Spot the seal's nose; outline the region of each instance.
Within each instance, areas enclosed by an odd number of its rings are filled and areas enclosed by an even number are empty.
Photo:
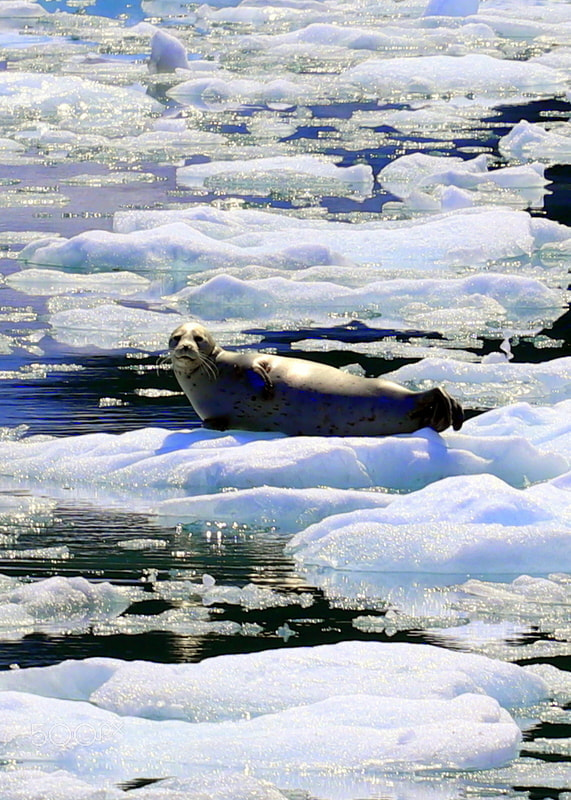
[[[174,354],[180,356],[184,356],[192,358],[196,358],[198,354],[196,348],[191,344],[181,341],[176,346],[173,351]]]

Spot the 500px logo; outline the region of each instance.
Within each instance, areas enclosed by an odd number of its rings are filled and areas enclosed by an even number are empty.
[[[62,747],[79,745],[84,746],[115,740],[121,732],[123,727],[122,723],[119,721],[115,723],[107,722],[83,722],[73,726],[64,722],[42,723],[30,723],[30,739],[34,745],[40,747],[47,744]]]

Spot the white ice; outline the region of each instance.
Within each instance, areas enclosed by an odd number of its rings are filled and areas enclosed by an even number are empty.
[[[95,622],[118,616],[129,607],[137,595],[136,590],[122,588],[106,582],[92,583],[81,577],[70,577],[55,576],[37,582],[25,583],[16,580],[4,587],[0,584],[0,640],[14,640],[35,632],[63,633],[72,630],[88,630]]]
[[[152,268],[163,270],[167,267],[176,276],[185,276],[208,267],[243,266],[255,263],[292,269],[319,264],[339,264],[378,265],[381,269],[404,270],[452,269],[468,265],[472,267],[502,259],[530,256],[540,244],[569,238],[568,229],[546,220],[535,220],[524,212],[501,207],[484,207],[431,216],[407,224],[375,222],[355,224],[306,220],[280,214],[255,213],[265,220],[266,226],[261,229],[249,219],[248,212],[230,211],[216,213],[197,208],[191,214],[171,217],[171,222],[137,230],[141,212],[123,221],[132,228],[129,232],[87,231],[68,239],[61,237],[31,242],[21,253],[22,260],[34,267],[55,266],[82,271],[120,268],[138,272]],[[148,223],[161,218],[160,211],[158,217],[147,217]],[[495,236],[490,239],[489,230],[495,230]],[[143,226],[146,220],[142,211]]]
[[[500,152],[505,156],[522,162],[540,160],[548,163],[571,164],[571,130],[569,122],[562,124],[551,130],[547,130],[541,123],[531,123],[525,120],[521,120],[504,136],[499,141]]]
[[[505,573],[508,565],[511,572],[545,572],[571,569],[571,550],[569,532],[571,495],[567,492],[556,493],[558,502],[552,505],[554,494],[547,483],[543,496],[539,489],[530,498],[526,490],[516,490],[490,475],[452,477],[432,484],[413,494],[397,498],[385,509],[364,510],[330,517],[296,535],[286,547],[301,563],[342,570],[389,572],[460,573]]]
[[[505,708],[526,706],[546,699],[549,691],[544,681],[516,666],[473,655],[456,653],[424,645],[363,642],[345,642],[335,645],[215,657],[195,664],[157,664],[140,661],[131,662],[102,658],[63,662],[53,667],[22,669],[0,673],[0,686],[3,692],[19,692],[51,698],[81,700],[108,712],[157,720],[177,719],[197,723],[210,723],[251,719],[342,697],[350,686],[353,696],[421,701],[431,698],[439,703],[453,701],[466,693],[478,693],[490,710],[489,698],[493,698]],[[394,710],[390,715],[367,712],[363,704],[361,713],[376,727],[394,727],[401,715]],[[409,713],[423,713],[412,702]],[[471,699],[463,697],[470,712]],[[343,719],[342,706],[336,710]]]
[[[432,156],[422,153],[414,153],[394,160],[381,170],[378,179],[383,188],[403,199],[412,207],[427,207],[434,206],[434,210],[441,210],[452,205],[454,196],[460,196],[454,189],[464,190],[461,196],[465,199],[463,205],[502,203],[517,204],[513,197],[514,193],[520,194],[522,207],[535,206],[541,207],[547,181],[544,176],[545,167],[537,162],[528,165],[507,167],[489,170],[489,157],[484,154],[465,161],[460,158]]]
[[[149,70],[154,73],[174,72],[177,69],[188,69],[188,63],[186,50],[183,44],[175,36],[157,28],[151,39],[151,53],[149,65]]]
[[[464,432],[439,434],[427,428],[413,434],[383,438],[287,437],[280,434],[237,432],[218,433],[201,429],[176,431],[148,428],[118,435],[102,433],[40,441],[26,440],[0,442],[0,452],[3,477],[59,494],[64,485],[68,496],[90,493],[95,502],[108,502],[112,497],[135,507],[146,507],[160,500],[190,495],[213,494],[227,488],[248,489],[259,486],[307,489],[326,486],[336,489],[370,489],[376,487],[411,491],[448,476],[493,474],[515,486],[548,480],[569,470],[568,400],[550,408],[531,408],[524,403],[503,409],[503,432],[498,436],[496,412],[489,412],[493,421],[488,431],[485,414],[467,424]]]
[[[564,73],[542,65],[498,59],[482,54],[471,54],[459,57],[443,55],[428,56],[416,59],[398,58],[387,60],[369,59],[343,73],[340,77],[342,83],[360,89],[364,95],[392,99],[407,94],[431,95],[444,92],[456,94],[479,93],[492,93],[503,97],[524,91],[550,95],[564,94],[567,79]]]
[[[418,391],[426,389],[434,385],[444,383],[452,393],[468,406],[496,406],[523,401],[534,403],[554,403],[568,398],[571,390],[571,358],[567,357],[553,359],[538,364],[516,363],[510,361],[500,353],[498,360],[484,360],[479,365],[462,361],[430,357],[411,365],[406,365],[386,375],[388,379],[405,384]]]
[[[339,314],[389,318],[396,327],[438,331],[453,336],[468,325],[471,334],[478,330],[489,333],[491,321],[509,328],[529,329],[539,321],[559,316],[566,303],[566,291],[547,288],[544,282],[516,275],[503,275],[491,272],[460,279],[390,279],[365,283],[359,288],[351,288],[329,280],[296,280],[298,273],[284,271],[280,276],[245,280],[224,273],[184,289],[166,299],[167,303],[185,316],[219,320],[234,318],[250,319],[279,317],[297,319],[308,316],[314,319]],[[350,270],[353,281],[359,281],[360,270]],[[378,324],[387,326],[381,319]],[[479,314],[480,322],[474,322]]]
[[[72,76],[62,77],[37,73],[9,72],[0,72],[0,119],[28,118],[31,111],[41,119],[73,131],[111,135],[120,135],[128,124],[131,131],[142,130],[153,116],[157,116],[162,110],[163,106],[138,89],[107,86],[85,79]],[[85,114],[87,107],[91,113]]]
[[[357,165],[350,167],[339,167],[328,161],[310,155],[302,156],[257,159],[253,158],[246,161],[216,161],[177,168],[177,180],[179,185],[187,187],[203,186],[210,188],[231,190],[235,194],[258,194],[264,196],[272,192],[283,194],[299,192],[327,194],[353,194],[370,195],[373,187],[373,176],[371,167],[367,165]]]

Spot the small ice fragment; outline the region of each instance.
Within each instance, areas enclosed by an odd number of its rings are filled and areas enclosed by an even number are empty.
[[[183,44],[174,36],[162,30],[156,30],[151,39],[151,54],[149,64],[149,71],[152,73],[162,73],[173,72],[177,69],[189,69],[186,50]]]

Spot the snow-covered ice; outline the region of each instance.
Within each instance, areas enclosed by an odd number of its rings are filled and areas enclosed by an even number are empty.
[[[123,268],[138,272],[150,268],[168,270],[181,278],[207,267],[258,263],[292,269],[320,264],[378,265],[381,269],[427,271],[480,265],[503,259],[531,256],[540,246],[570,238],[567,228],[545,220],[536,221],[525,212],[504,208],[483,207],[463,209],[406,224],[374,222],[355,224],[306,220],[284,215],[255,212],[253,218],[241,211],[180,213],[161,225],[161,215],[151,216],[141,213],[121,219],[122,231],[112,232],[100,230],[87,231],[69,239],[59,237],[31,242],[22,251],[21,260],[34,267],[55,266],[81,271]],[[267,224],[261,230],[257,223],[258,213]],[[489,231],[494,228],[495,237],[490,240]],[[142,217],[142,228],[137,221]]]
[[[557,505],[548,510],[554,496],[546,483],[546,502],[538,491],[530,500],[526,491],[511,488],[489,475],[446,478],[408,496],[396,498],[386,509],[356,511],[327,518],[296,535],[286,547],[302,563],[344,570],[388,572],[459,573],[506,573],[507,564],[512,572],[570,570],[571,554],[569,535],[569,492],[562,492]]]
[[[104,503],[111,497],[130,505],[147,508],[153,500],[220,492],[228,488],[245,489],[266,485],[301,489],[328,486],[339,490],[383,487],[394,490],[414,490],[447,476],[491,473],[517,487],[555,477],[569,470],[568,400],[551,409],[530,410],[527,423],[514,433],[487,434],[484,414],[470,431],[440,435],[427,428],[413,434],[382,438],[288,437],[281,434],[232,431],[221,433],[201,429],[174,431],[154,427],[122,434],[91,434],[37,442],[33,439],[1,442],[2,474],[6,480],[60,494],[63,487],[80,495],[96,492]],[[520,423],[519,406],[512,406],[512,413]]]

